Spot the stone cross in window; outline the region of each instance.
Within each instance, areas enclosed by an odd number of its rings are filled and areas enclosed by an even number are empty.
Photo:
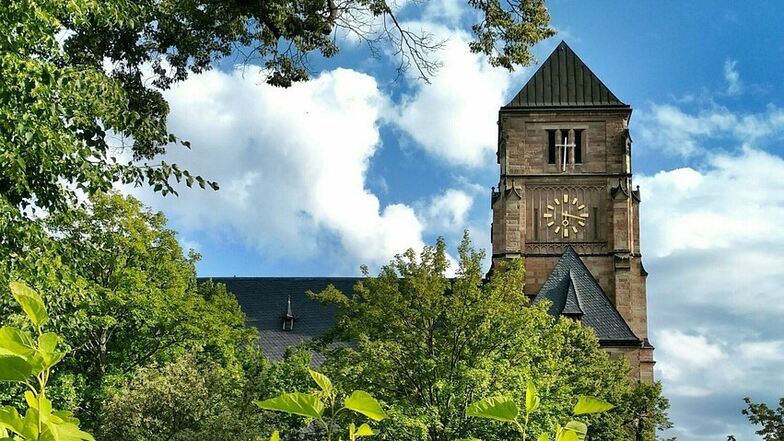
[[[564,136],[563,140],[563,144],[556,144],[556,147],[560,147],[562,152],[563,160],[562,167],[562,171],[566,172],[566,168],[568,153],[568,148],[575,148],[576,144],[572,143],[568,143],[568,137]]]

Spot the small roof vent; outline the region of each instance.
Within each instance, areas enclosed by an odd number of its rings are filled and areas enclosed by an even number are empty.
[[[296,319],[292,312],[291,300],[291,296],[289,294],[287,304],[287,308],[285,313],[282,317],[283,321],[282,330],[285,331],[293,331],[294,323]]]

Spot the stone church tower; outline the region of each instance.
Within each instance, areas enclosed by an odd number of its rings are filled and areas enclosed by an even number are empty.
[[[628,357],[635,377],[644,382],[653,382],[653,348],[647,340],[646,273],[641,262],[639,228],[640,191],[632,186],[631,141],[628,126],[633,109],[621,101],[594,75],[565,42],[561,43],[508,105],[500,109],[497,159],[500,166],[500,181],[492,196],[493,223],[492,228],[493,260],[524,257],[526,269],[525,293],[536,301],[547,298],[552,302],[551,313],[564,315],[580,320],[595,330],[603,347],[612,354]]]

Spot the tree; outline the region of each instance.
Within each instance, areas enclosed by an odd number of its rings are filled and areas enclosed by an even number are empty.
[[[184,256],[173,231],[166,228],[164,215],[151,212],[134,199],[113,194],[96,194],[88,207],[66,214],[52,214],[45,222],[47,230],[51,235],[49,247],[57,256],[37,271],[36,263],[7,265],[0,273],[0,279],[25,277],[44,294],[53,316],[50,326],[70,343],[73,356],[63,362],[54,377],[54,397],[72,399],[86,427],[96,427],[104,401],[113,389],[122,385],[141,367],[165,365],[191,350],[199,349],[204,360],[210,360],[226,368],[237,367],[242,352],[255,343],[255,331],[245,326],[244,315],[233,296],[228,293],[223,285],[208,283],[197,285],[194,265],[199,256],[194,253]],[[17,323],[20,319],[8,301],[0,301],[0,323]]]
[[[365,267],[366,279],[357,285],[353,295],[347,295],[331,287],[315,296],[322,301],[340,305],[336,326],[323,340],[321,349],[327,357],[322,369],[347,388],[367,390],[387,405],[391,419],[380,432],[385,439],[424,439],[436,441],[475,437],[487,440],[515,439],[514,428],[498,425],[488,426],[466,418],[466,407],[472,402],[487,396],[503,395],[521,403],[529,380],[535,381],[542,397],[542,405],[529,423],[528,436],[551,431],[564,415],[570,414],[573,396],[587,395],[620,405],[638,393],[628,376],[628,367],[624,361],[614,361],[600,348],[593,332],[570,319],[550,317],[544,304],[530,306],[523,292],[524,270],[521,259],[498,263],[490,279],[484,282],[481,267],[483,253],[473,250],[467,235],[459,248],[459,265],[454,279],[446,278],[447,260],[443,239],[433,247],[426,247],[419,256],[410,250],[383,267],[378,277],[370,277]],[[640,409],[621,406],[615,412],[593,417],[589,422],[593,439],[612,440],[635,440],[635,428],[623,423],[640,417]],[[663,410],[654,406],[643,411],[652,415]],[[329,345],[335,342],[350,343],[341,345]]]
[[[755,434],[762,436],[765,441],[778,441],[784,439],[784,397],[780,398],[778,404],[778,408],[773,409],[764,403],[755,403],[748,397],[743,399],[747,407],[742,410],[742,414],[746,416],[751,424],[762,426]],[[735,439],[731,435],[728,439]]]

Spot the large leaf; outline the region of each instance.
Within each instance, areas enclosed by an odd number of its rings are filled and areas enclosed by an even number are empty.
[[[39,328],[47,322],[48,316],[43,300],[38,293],[24,283],[16,282],[10,282],[10,288],[13,296],[20,305],[27,316],[36,328]]]
[[[559,434],[556,439],[556,441],[579,441],[579,439],[576,434],[575,432],[568,430],[564,430],[559,433]]]
[[[533,383],[534,382],[528,381],[527,388],[525,397],[526,403],[526,413],[530,414],[532,412],[538,407],[540,400],[538,396],[536,388]]]
[[[38,341],[38,353],[41,359],[41,364],[44,369],[50,368],[63,359],[66,354],[62,352],[55,351],[60,338],[57,334],[49,332],[39,336]]]
[[[380,421],[386,418],[387,416],[377,401],[370,395],[366,392],[359,390],[352,392],[350,397],[346,398],[344,402],[344,407],[364,415],[375,421]]]
[[[0,428],[7,429],[17,434],[21,434],[23,429],[23,422],[21,417],[15,408],[8,406],[0,408]]]
[[[0,354],[0,381],[5,382],[22,382],[28,379],[32,373],[32,366],[23,358],[16,355]]]
[[[312,418],[320,418],[324,410],[324,405],[319,398],[309,394],[299,393],[288,393],[263,401],[255,401],[255,404],[262,409],[284,412]]]
[[[602,400],[593,397],[585,396],[581,396],[574,408],[573,413],[574,416],[580,415],[600,413],[608,411],[614,408],[615,406]]]
[[[545,433],[546,434],[541,434],[537,439],[537,441],[549,441],[550,439],[549,435]]]
[[[48,426],[53,434],[55,434],[54,439],[60,441],[95,441],[92,435],[79,429],[77,425],[73,423],[65,423],[61,424],[51,424]]]
[[[356,429],[355,434],[356,438],[357,437],[371,436],[375,434],[367,423],[363,423],[363,424],[359,426],[360,427]]]
[[[35,342],[30,334],[24,331],[18,329],[7,327],[2,327],[0,330],[0,354],[5,354],[16,355],[25,358],[32,356],[36,351]]]
[[[466,413],[468,416],[491,419],[506,422],[515,422],[519,414],[519,409],[513,400],[507,397],[501,396],[491,397],[480,400],[470,405],[467,409]]]
[[[331,394],[334,392],[334,388],[332,384],[330,379],[325,375],[311,369],[308,370],[311,376],[325,394]]]
[[[277,430],[273,432],[269,440],[270,441],[280,441],[280,439],[279,430],[278,432]]]
[[[585,440],[587,433],[588,428],[586,424],[578,421],[571,421],[565,425],[565,430],[574,432],[578,439],[581,441]]]

